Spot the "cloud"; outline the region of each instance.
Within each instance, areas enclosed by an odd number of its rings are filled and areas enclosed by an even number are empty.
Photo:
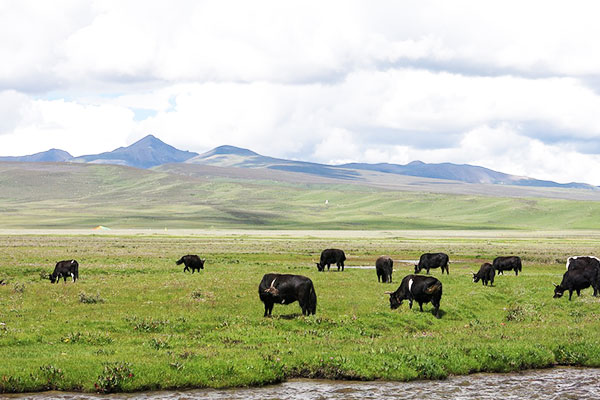
[[[177,147],[200,152],[222,144],[240,145],[267,155],[332,163],[354,161],[406,163],[413,160],[467,162],[514,173],[549,179],[600,182],[598,159],[600,136],[600,53],[594,52],[600,27],[596,20],[600,6],[585,1],[482,2],[460,1],[380,2],[377,7],[365,1],[254,1],[179,1],[175,4],[150,1],[63,1],[45,5],[35,1],[0,3],[0,59],[8,60],[0,64],[0,145],[3,155],[18,155],[60,147],[76,155],[106,151],[128,144],[150,133]]]

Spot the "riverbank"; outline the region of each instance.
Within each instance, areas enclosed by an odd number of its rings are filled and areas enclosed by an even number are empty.
[[[600,366],[600,302],[587,290],[572,300],[552,299],[553,283],[560,282],[567,256],[575,254],[595,254],[595,236],[563,233],[546,237],[475,235],[401,237],[393,236],[334,237],[245,235],[236,232],[230,235],[149,236],[145,235],[0,235],[0,277],[9,283],[0,287],[0,392],[21,392],[54,389],[72,391],[134,391],[208,387],[259,386],[299,377],[336,379],[391,380],[438,379],[477,372],[503,372],[560,365]],[[374,270],[352,269],[319,273],[313,265],[321,250],[328,247],[345,248],[349,265],[370,265],[382,253],[399,260],[414,260],[425,251],[445,251],[452,259],[466,262],[451,263],[449,276],[433,272],[444,284],[440,321],[431,315],[431,305],[425,305],[422,313],[405,305],[392,311],[384,291],[395,290],[403,276],[413,271],[410,264],[396,263],[393,284],[379,284]],[[317,316],[303,317],[297,303],[287,306],[276,305],[271,319],[265,319],[256,289],[264,272],[298,273],[312,278],[318,297]],[[524,259],[523,274],[498,276],[494,288],[471,283],[471,275],[481,263],[501,254],[519,254]],[[79,282],[53,285],[40,277],[51,272],[56,261],[73,257],[80,262]],[[185,274],[173,261],[190,252],[207,258],[206,269],[199,274]]]
[[[445,380],[401,382],[375,381],[363,382],[351,381],[295,380],[276,385],[271,385],[257,388],[207,389],[176,391],[143,392],[130,394],[116,394],[108,395],[61,392],[47,392],[5,395],[0,398],[24,400],[96,400],[108,398],[112,400],[197,400],[265,400],[286,399],[319,400],[323,399],[336,400],[357,400],[389,398],[397,398],[405,400],[419,400],[425,398],[432,400],[445,400],[449,398],[459,398],[463,400],[528,399],[540,398],[549,399],[574,398],[581,400],[597,399],[597,379],[600,369],[578,368],[553,368],[542,370],[530,370],[520,373],[488,374],[475,374],[467,376],[453,376]]]

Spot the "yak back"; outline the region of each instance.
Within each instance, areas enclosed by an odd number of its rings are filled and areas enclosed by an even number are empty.
[[[321,252],[321,254],[320,258],[321,264],[329,262],[331,263],[335,263],[347,260],[344,251],[339,249],[326,249]]]
[[[499,271],[510,270],[514,269],[520,271],[522,270],[522,264],[520,256],[498,256],[493,261],[493,265],[494,269]]]
[[[418,300],[423,297],[426,300],[439,290],[441,293],[442,286],[441,282],[434,277],[421,275],[409,274],[403,278],[399,288],[392,295],[400,300],[409,299],[414,299]]]
[[[270,299],[274,302],[288,304],[298,300],[299,296],[314,290],[313,284],[311,280],[304,276],[300,275],[282,274],[270,273],[264,275],[259,285],[259,289],[258,289],[261,300]]]

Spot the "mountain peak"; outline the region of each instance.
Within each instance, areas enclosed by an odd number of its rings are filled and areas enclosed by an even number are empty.
[[[183,162],[198,155],[197,153],[179,150],[172,146],[165,143],[159,139],[152,135],[148,135],[129,146],[119,148],[113,151],[99,154],[78,157],[73,161],[80,162],[125,165],[140,168],[149,168],[163,164]]]
[[[258,155],[258,154],[250,150],[229,145],[224,145],[217,147],[207,153],[218,154],[222,155],[227,154],[245,156],[254,156]]]

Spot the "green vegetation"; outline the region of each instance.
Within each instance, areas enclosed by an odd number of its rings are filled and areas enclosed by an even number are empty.
[[[560,281],[568,254],[596,254],[597,238],[566,233],[531,237],[475,232],[468,238],[431,232],[429,236],[392,237],[370,236],[349,239],[337,238],[230,235],[226,236],[46,236],[42,235],[0,236],[0,277],[9,283],[0,287],[0,393],[54,389],[106,392],[177,388],[259,385],[281,381],[292,377],[401,380],[438,378],[481,371],[507,371],[561,365],[600,366],[600,302],[587,290],[571,301],[552,298],[552,283]],[[344,273],[332,272],[318,273],[313,262],[326,246],[346,249],[349,266],[372,265],[379,254],[388,254],[395,259],[414,260],[424,251],[447,251],[452,261],[449,276],[433,273],[443,282],[442,319],[433,318],[430,305],[409,310],[406,302],[399,310],[390,310],[386,290],[395,290],[403,276],[412,271],[410,263],[395,263],[394,284],[379,284],[374,270],[348,268]],[[256,290],[264,272],[298,273],[312,278],[319,298],[316,316],[302,317],[298,303],[287,306],[276,305],[271,318],[263,318],[263,307]],[[482,262],[500,254],[520,254],[524,261],[523,274],[498,276],[493,288],[471,283],[471,275]],[[57,260],[75,258],[80,262],[79,282],[53,285],[45,278]],[[191,252],[207,258],[205,271],[185,275],[174,260]]]
[[[600,202],[592,201],[525,198],[490,197],[467,194],[435,194],[435,185],[423,185],[420,192],[382,189],[360,184],[314,184],[286,183],[263,180],[237,180],[214,177],[195,177],[109,165],[49,164],[22,163],[18,164],[0,164],[0,214],[3,228],[90,228],[100,225],[116,228],[186,228],[195,229],[214,228],[237,229],[505,229],[532,230],[600,229]],[[469,185],[455,185],[458,192]]]

